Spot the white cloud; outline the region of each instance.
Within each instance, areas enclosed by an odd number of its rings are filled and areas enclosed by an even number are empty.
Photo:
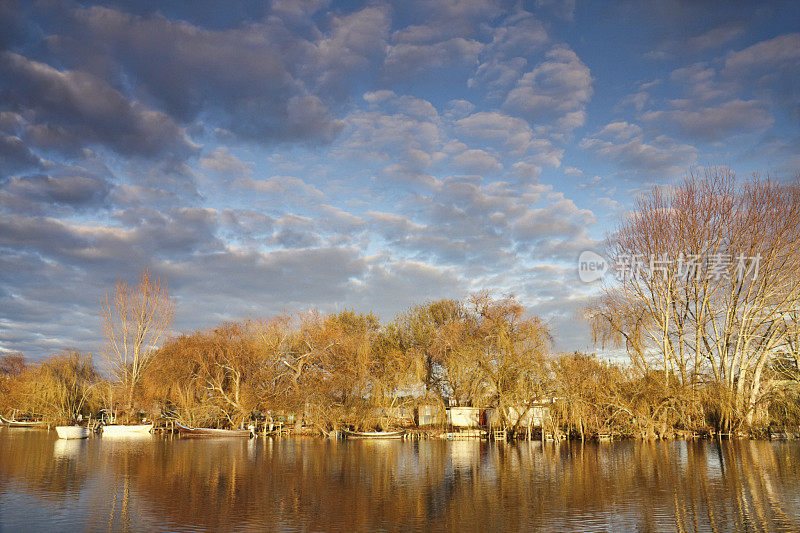
[[[236,186],[245,189],[249,189],[260,193],[279,196],[283,198],[291,197],[302,200],[319,200],[325,196],[323,192],[314,186],[305,182],[298,178],[290,176],[273,176],[265,180],[261,180],[250,178],[239,178],[232,183]]]
[[[737,52],[731,52],[726,56],[724,71],[726,75],[748,75],[754,72],[761,72],[781,66],[787,66],[797,68],[800,63],[800,33],[792,33],[779,36],[756,44]]]
[[[502,165],[496,156],[483,150],[475,149],[469,149],[451,158],[450,163],[455,169],[466,173],[493,177],[503,169]]]
[[[234,176],[242,176],[252,174],[251,167],[252,163],[246,163],[230,152],[227,147],[220,147],[209,153],[198,161],[202,168],[223,174]]]
[[[672,177],[683,172],[696,161],[698,150],[692,146],[678,143],[665,135],[660,135],[646,142],[640,126],[624,122],[614,122],[607,125],[597,133],[582,140],[580,146],[613,163],[623,171],[653,179],[662,179]]]
[[[566,47],[561,46],[552,49],[546,55],[546,60],[531,71],[523,75],[514,89],[510,91],[503,105],[505,109],[519,114],[535,124],[542,124],[556,119],[558,129],[570,130],[582,125],[585,119],[585,106],[593,94],[593,80],[588,68],[573,51]]]
[[[430,44],[398,43],[390,46],[387,53],[384,68],[387,77],[391,79],[413,76],[427,70],[444,67],[476,64],[478,55],[483,45],[477,41],[458,37],[444,41]]]
[[[717,106],[694,109],[679,109],[667,111],[653,111],[645,113],[642,118],[648,122],[655,123],[666,121],[677,126],[681,133],[692,138],[707,141],[717,141],[736,134],[760,132],[773,125],[773,119],[762,102],[755,100],[746,101],[738,100],[732,100]]]

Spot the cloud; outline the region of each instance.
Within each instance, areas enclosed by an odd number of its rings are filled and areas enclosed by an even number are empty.
[[[461,140],[473,142],[479,146],[491,146],[495,148],[496,153],[512,155],[515,162],[510,164],[511,173],[516,177],[528,181],[536,181],[544,166],[559,167],[564,150],[555,146],[550,139],[536,135],[526,120],[495,111],[489,112],[482,111],[457,120],[454,124],[454,130]]]
[[[677,40],[671,39],[663,42],[654,50],[646,54],[647,58],[666,60],[673,59],[677,56],[698,54],[702,52],[719,48],[744,34],[747,28],[743,23],[733,22],[714,27],[686,39]]]
[[[202,114],[214,116],[222,127],[244,137],[268,143],[287,140],[330,141],[342,127],[330,111],[330,101],[325,101],[348,74],[363,67],[380,47],[387,25],[385,8],[372,6],[348,15],[331,19],[328,34],[315,29],[309,39],[295,33],[278,16],[228,29],[211,30],[156,15],[138,16],[107,8],[95,7],[75,11],[73,18],[76,32],[84,33],[87,46],[108,52],[137,84],[138,88],[160,103],[171,115],[187,123]]]
[[[595,136],[604,139],[620,142],[628,141],[636,137],[642,136],[642,129],[637,125],[622,121],[616,121],[608,124],[595,134]]]
[[[43,210],[55,206],[67,206],[75,209],[93,207],[104,205],[110,190],[110,185],[105,180],[89,176],[65,176],[55,177],[48,175],[39,174],[22,177],[16,177],[12,178],[0,188],[0,205],[13,211],[20,212],[30,212],[34,210]],[[44,204],[38,206],[34,204]]]
[[[540,52],[544,46],[550,42],[550,38],[542,22],[529,13],[524,11],[512,14],[498,26],[492,30],[492,40],[482,50],[480,56],[481,62],[474,74],[467,82],[470,87],[486,85],[490,90],[490,98],[501,98],[513,84],[517,82],[524,71],[532,55]]]
[[[225,253],[200,255],[193,259],[164,266],[163,271],[170,280],[178,280],[172,285],[183,294],[193,294],[191,311],[184,310],[185,322],[191,324],[239,319],[249,316],[262,316],[289,311],[298,311],[311,306],[331,310],[339,303],[347,300],[353,288],[351,279],[363,279],[369,266],[355,249],[343,247],[309,249],[301,248],[263,252],[248,250],[229,250]],[[253,299],[256,294],[266,295],[264,299]]]
[[[4,52],[0,57],[0,87],[5,93],[4,102],[5,106],[32,116],[34,122],[58,127],[70,135],[83,139],[85,143],[103,145],[123,155],[145,157],[168,154],[183,158],[198,150],[181,128],[167,115],[147,108],[138,102],[132,101],[100,79],[90,74],[73,70],[60,70],[14,53]]]
[[[552,49],[546,55],[546,60],[531,71],[523,75],[508,95],[503,105],[504,109],[524,117],[535,124],[542,124],[554,119],[558,128],[569,131],[584,124],[585,116],[585,106],[593,94],[593,81],[588,68],[573,51],[566,47],[561,46]]]
[[[303,217],[292,214],[287,214],[276,221],[277,230],[267,242],[274,245],[278,245],[284,248],[310,248],[318,246],[323,242],[318,233],[314,231],[314,220],[307,217]]]
[[[399,2],[394,6],[397,18],[404,18],[412,22],[397,32],[399,40],[410,42],[432,42],[457,36],[468,37],[473,37],[487,20],[492,20],[501,14],[504,6],[496,0],[442,0],[435,2],[430,2],[426,0],[411,0],[407,2]],[[420,20],[424,24],[417,24]]]
[[[696,63],[686,67],[682,67],[674,70],[670,76],[671,80],[686,87],[687,94],[697,101],[705,101],[732,95],[733,88],[728,84],[721,83],[717,78],[717,74],[714,68],[709,67],[707,63]]]
[[[569,166],[568,166],[563,169],[564,175],[579,177],[584,175],[584,172],[580,169],[575,167]]]
[[[381,91],[367,94],[363,97],[375,110],[358,110],[344,118],[345,126],[340,143],[331,152],[339,160],[355,160],[380,164],[382,173],[406,181],[429,182],[430,178],[427,173],[435,163],[445,157],[441,152],[447,136],[441,129],[440,118],[434,107],[428,102],[410,97],[398,97],[392,92]]]
[[[374,294],[382,294],[387,304],[378,312],[387,321],[414,305],[422,302],[417,295],[424,294],[426,300],[436,300],[444,298],[463,298],[469,291],[469,283],[453,267],[445,267],[418,261],[392,259],[383,255],[371,260],[369,269],[365,277],[353,287],[353,292],[349,299],[360,309],[374,309]]]
[[[653,179],[661,179],[674,176],[688,169],[697,160],[697,149],[689,145],[683,145],[664,135],[660,135],[646,142],[641,127],[622,121],[610,123],[592,136],[584,138],[580,144],[581,148],[592,151],[602,158],[609,161],[622,170],[631,173],[635,176],[646,177]]]
[[[477,41],[459,37],[430,44],[423,44],[404,42],[391,45],[388,50],[384,67],[385,75],[390,79],[407,78],[428,70],[436,68],[476,64],[478,55],[483,45]]]
[[[365,93],[362,98],[374,107],[390,110],[403,113],[413,118],[421,120],[436,120],[438,117],[438,111],[429,101],[408,95],[398,96],[394,91],[384,90]]]
[[[540,140],[535,138],[533,131],[527,122],[517,117],[513,117],[496,111],[489,112],[483,111],[470,115],[455,122],[455,131],[459,136],[481,140],[498,141],[506,148],[511,149],[511,153],[515,155],[521,155],[532,149],[536,151],[541,147]]]
[[[369,110],[356,112],[344,118],[347,126],[342,135],[342,141],[333,151],[337,158],[373,162],[378,164],[382,175],[406,182],[433,184],[436,179],[431,175],[444,168],[461,173],[491,176],[498,176],[508,167],[511,176],[527,181],[536,181],[543,166],[559,166],[564,149],[556,147],[551,140],[537,135],[525,120],[497,111],[485,111],[469,114],[473,107],[466,101],[450,102],[444,114],[440,115],[429,101],[405,95],[399,96],[388,89],[363,94]],[[500,153],[509,161],[501,160]]]
[[[650,99],[649,93],[645,91],[639,91],[639,92],[631,94],[621,99],[618,105],[613,110],[617,111],[623,110],[625,106],[632,106],[637,112],[641,112]]]
[[[392,33],[383,68],[386,80],[395,81],[410,77],[415,77],[436,69],[450,69],[477,66],[479,55],[485,46],[480,37],[487,21],[502,14],[502,5],[492,0],[445,0],[434,2],[415,0],[394,4],[397,19],[411,19],[412,23]]]
[[[365,224],[365,220],[361,217],[355,215],[335,206],[322,204],[320,207],[320,225],[337,233],[350,235],[364,228]]]
[[[38,357],[70,345],[87,350],[96,349],[99,328],[98,302],[103,293],[111,289],[116,278],[133,280],[143,266],[151,266],[155,275],[165,277],[179,301],[176,328],[185,330],[220,321],[299,310],[312,305],[330,309],[353,295],[352,279],[364,279],[368,266],[355,249],[341,247],[281,250],[266,252],[220,247],[214,242],[215,213],[201,210],[172,211],[161,219],[153,213],[140,212],[141,223],[127,229],[96,228],[59,222],[42,218],[0,216],[0,277],[5,290],[0,291],[0,346],[26,350],[28,356]],[[62,320],[68,308],[69,321]],[[258,294],[266,295],[264,299],[253,298]]]
[[[272,235],[275,224],[274,218],[261,212],[247,209],[225,209],[220,212],[220,222],[221,230],[227,239],[234,241],[243,241],[248,245],[257,247],[264,243],[268,237]]]
[[[110,199],[113,205],[125,208],[132,207],[151,207],[164,208],[181,203],[179,197],[175,194],[160,188],[140,185],[126,184],[117,184],[111,192]]]
[[[8,136],[0,134],[0,179],[19,171],[38,168],[42,168],[43,164],[40,158],[30,151],[20,138],[15,136]]]
[[[34,253],[47,260],[89,271],[102,273],[98,279],[108,280],[110,276],[126,274],[135,275],[136,270],[162,258],[176,261],[191,260],[192,256],[218,252],[224,248],[216,233],[218,214],[213,210],[202,208],[174,208],[161,212],[146,208],[123,210],[116,213],[117,225],[83,224],[46,217],[0,215],[0,247],[14,253]]]
[[[713,28],[687,40],[686,45],[688,49],[694,52],[698,52],[720,47],[743,34],[746,30],[745,24],[734,23]]]
[[[562,198],[544,208],[533,209],[527,212],[514,223],[513,230],[517,238],[526,241],[556,236],[565,237],[577,236],[596,223],[596,219],[592,211],[585,209],[579,209],[572,200]]]
[[[469,149],[451,158],[450,163],[454,168],[468,174],[485,175],[495,175],[503,169],[502,165],[496,156],[483,150],[475,149]]]
[[[791,33],[760,42],[739,51],[729,53],[726,57],[720,76],[737,87],[742,95],[750,95],[780,110],[795,121],[800,120],[800,108],[797,97],[797,73],[800,69],[800,33]]]
[[[240,178],[234,181],[234,185],[241,188],[255,191],[259,193],[278,196],[282,198],[292,199],[301,201],[314,200],[319,200],[325,196],[322,191],[298,178],[290,176],[273,176],[265,180],[259,180],[251,178]]]
[[[234,176],[239,175],[239,176],[248,175],[252,173],[250,166],[228,151],[227,147],[222,147],[214,150],[203,157],[199,161],[201,167],[218,173]]]
[[[541,9],[546,9],[551,11],[560,17],[572,22],[574,17],[574,13],[576,5],[576,0],[536,0],[536,6]]]
[[[272,10],[283,15],[288,15],[296,17],[302,17],[312,15],[328,4],[330,0],[274,0],[272,4]]]
[[[314,43],[316,51],[314,60],[323,74],[315,82],[321,89],[333,87],[342,82],[345,75],[367,67],[372,62],[382,60],[387,47],[386,40],[389,34],[390,22],[389,8],[384,5],[372,5],[346,15],[332,17],[329,33]]]
[[[374,211],[369,214],[370,229],[383,237],[387,246],[394,250],[405,250],[415,260],[460,267],[478,278],[498,269],[512,270],[529,257],[572,257],[573,249],[590,241],[585,230],[596,222],[591,211],[578,209],[575,204],[559,195],[545,197],[548,187],[537,185],[517,185],[500,182],[481,185],[475,180],[453,177],[439,181],[429,194],[413,194],[393,213]]]
[[[711,142],[724,139],[732,135],[764,131],[773,124],[773,119],[762,102],[754,100],[747,101],[737,100],[732,100],[718,106],[695,109],[680,109],[668,111],[653,111],[643,114],[642,119],[653,123],[664,121],[674,124],[682,134],[694,139]]]
[[[736,75],[749,74],[753,72],[763,72],[781,66],[791,66],[798,67],[800,63],[800,33],[792,33],[779,36],[756,44],[737,52],[730,52],[725,59],[724,73],[728,75]]]

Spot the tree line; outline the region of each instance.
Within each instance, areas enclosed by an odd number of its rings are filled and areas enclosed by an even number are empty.
[[[167,338],[175,307],[164,283],[145,271],[136,286],[120,282],[101,304],[106,342],[102,350],[109,376],[102,376],[90,355],[69,351],[32,364],[17,354],[0,357],[0,412],[16,409],[63,423],[106,407],[129,419],[144,413],[173,417],[195,426],[237,427],[259,413],[269,416],[292,413],[323,433],[343,427],[366,429],[390,427],[396,408],[461,406],[496,407],[502,425],[514,429],[525,409],[545,402],[550,407],[545,430],[568,432],[583,438],[609,433],[650,439],[709,432],[765,432],[772,426],[800,426],[800,331],[797,320],[800,309],[800,186],[755,179],[742,184],[726,169],[714,169],[672,188],[658,187],[640,197],[635,208],[608,237],[605,253],[617,277],[606,276],[597,298],[583,310],[598,344],[623,351],[623,358],[600,358],[589,353],[555,353],[548,323],[528,313],[516,298],[479,292],[460,300],[446,299],[416,304],[384,324],[373,314],[348,310],[334,313],[308,312],[235,322]]]
[[[69,351],[29,365],[20,354],[3,357],[0,365],[2,409],[39,414],[62,424],[105,407],[127,415],[158,412],[197,426],[238,427],[256,413],[290,413],[302,416],[306,423],[324,431],[343,426],[361,428],[388,427],[394,407],[410,408],[421,403],[454,406],[519,406],[535,401],[545,393],[547,361],[551,339],[547,325],[537,317],[527,316],[521,304],[512,296],[496,298],[483,291],[461,301],[446,299],[414,306],[388,323],[383,323],[373,314],[347,310],[334,313],[311,312],[221,324],[212,328],[168,338],[162,345],[149,349],[152,338],[159,338],[171,319],[172,304],[164,294],[157,296],[164,306],[142,305],[142,294],[164,293],[165,287],[145,272],[138,286],[118,285],[114,303],[103,305],[107,333],[105,353],[111,376],[103,378],[90,355]]]

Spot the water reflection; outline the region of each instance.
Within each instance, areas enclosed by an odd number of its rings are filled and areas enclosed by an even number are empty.
[[[79,528],[123,530],[158,529],[349,530],[408,529],[489,530],[635,530],[720,531],[761,529],[790,531],[800,529],[800,443],[749,442],[624,442],[593,445],[543,443],[494,444],[481,441],[332,441],[312,439],[116,439],[94,438],[83,441],[58,441],[45,431],[0,430],[0,528],[51,529]]]

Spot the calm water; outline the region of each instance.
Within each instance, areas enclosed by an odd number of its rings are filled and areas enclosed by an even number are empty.
[[[663,531],[800,530],[800,442],[778,443],[758,441],[722,442],[615,443],[594,445],[538,443],[498,444],[475,441],[330,441],[314,439],[195,440],[148,437],[131,440],[94,438],[83,441],[58,441],[53,433],[24,429],[1,429],[0,434],[0,530],[168,530],[173,531],[230,530],[318,531],[323,530],[584,531]]]

